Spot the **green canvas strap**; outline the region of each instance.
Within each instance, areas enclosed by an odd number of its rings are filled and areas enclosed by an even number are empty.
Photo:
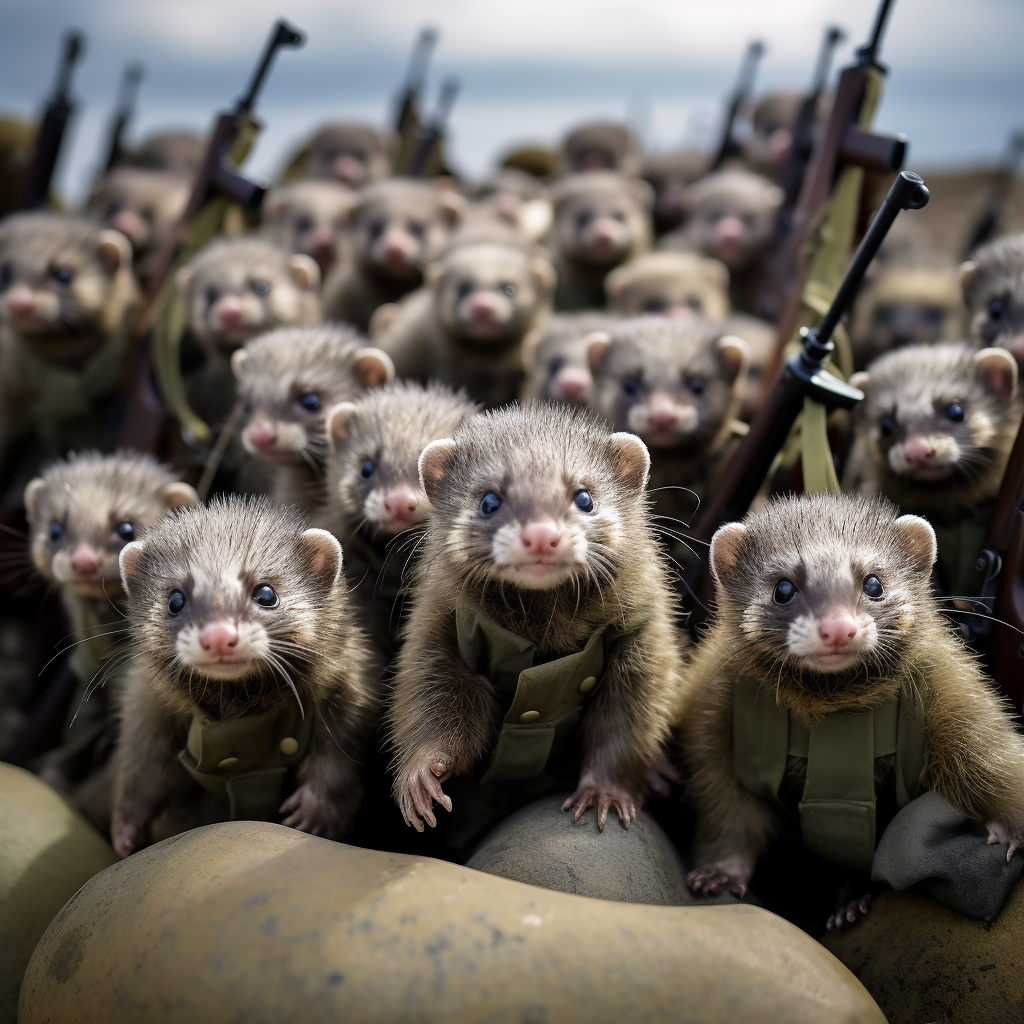
[[[282,801],[289,768],[301,761],[308,749],[313,717],[311,708],[303,719],[296,701],[290,700],[287,706],[239,718],[220,721],[199,707],[194,706],[185,747],[178,754],[178,759],[193,778],[229,808],[231,820],[274,820]]]
[[[504,718],[492,758],[480,780],[481,784],[521,781],[538,777],[545,769],[557,739],[562,739],[575,728],[585,697],[597,687],[604,668],[607,626],[595,632],[581,651],[534,665],[535,649],[528,640],[505,629],[479,609],[459,608],[455,613],[460,654],[468,667],[490,678],[501,693],[515,692],[511,704]]]

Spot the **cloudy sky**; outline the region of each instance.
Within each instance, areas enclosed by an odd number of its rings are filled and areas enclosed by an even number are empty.
[[[457,74],[463,86],[452,121],[454,162],[468,174],[482,173],[511,142],[553,142],[571,123],[591,117],[630,118],[653,150],[685,143],[709,146],[747,41],[760,36],[768,45],[758,82],[759,88],[801,88],[807,83],[823,28],[834,22],[849,34],[837,57],[845,64],[871,31],[875,0],[513,0],[62,0],[0,0],[0,111],[34,118],[52,84],[63,28],[76,26],[87,34],[87,51],[74,83],[81,106],[61,172],[61,185],[71,197],[81,196],[95,164],[124,63],[140,59],[147,67],[134,134],[171,126],[204,129],[215,111],[237,98],[274,19],[282,14],[309,35],[304,49],[281,53],[258,107],[267,127],[248,165],[251,173],[272,178],[289,150],[321,120],[353,118],[386,124],[411,45],[420,26],[432,24],[441,31],[429,85],[432,98],[443,76]],[[910,136],[909,167],[924,168],[993,161],[1012,126],[1024,127],[1024,1],[1012,0],[895,0],[882,52],[890,73],[877,127]]]

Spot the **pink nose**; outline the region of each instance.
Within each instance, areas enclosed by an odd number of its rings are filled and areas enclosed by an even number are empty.
[[[402,237],[395,237],[393,235],[384,239],[382,247],[383,256],[386,261],[396,263],[404,263],[408,261],[409,255],[407,245]]]
[[[110,220],[110,226],[124,234],[133,244],[138,244],[145,230],[145,223],[138,215],[131,211],[121,210]]]
[[[491,319],[497,311],[497,302],[495,296],[486,293],[476,292],[470,302],[470,312],[471,316],[477,319]]]
[[[87,545],[81,543],[71,557],[71,566],[76,575],[87,577],[94,575],[98,568],[98,560],[95,551]]]
[[[216,656],[224,656],[230,654],[237,645],[239,637],[236,627],[227,621],[220,620],[209,623],[203,627],[199,634],[199,643],[204,650]]]
[[[934,447],[919,437],[911,437],[904,443],[903,452],[907,461],[919,466],[926,465],[936,454]]]
[[[526,551],[531,554],[540,555],[550,554],[557,550],[561,540],[561,532],[553,521],[548,520],[531,522],[521,529],[521,541]]]
[[[649,414],[649,422],[652,427],[656,429],[667,429],[676,424],[678,418],[673,408],[668,405],[658,405],[651,410]]]
[[[848,615],[839,614],[828,617],[820,621],[818,629],[819,636],[826,646],[837,649],[846,647],[857,637],[858,627],[854,620]]]
[[[5,300],[6,308],[11,315],[17,317],[24,317],[30,315],[35,311],[36,305],[35,299],[31,291],[23,286],[16,286],[10,290]]]
[[[614,224],[605,219],[599,219],[593,223],[590,236],[593,244],[603,247],[609,247],[617,243],[617,232]]]
[[[514,218],[518,213],[521,201],[517,196],[511,193],[502,193],[497,198],[495,202],[495,208],[500,215],[509,219]]]
[[[575,401],[580,399],[592,382],[591,376],[587,370],[581,367],[568,366],[561,369],[555,376],[552,387],[555,397],[564,401]]]
[[[250,425],[247,430],[247,434],[250,441],[257,449],[266,449],[272,447],[275,443],[277,439],[277,433],[274,425],[269,422],[264,420],[260,420]]]
[[[385,510],[390,517],[400,519],[408,519],[416,514],[419,504],[418,495],[407,487],[395,487],[387,491],[383,499],[383,503]]]
[[[333,174],[339,179],[348,182],[354,182],[362,178],[363,168],[362,162],[350,156],[343,156],[335,159],[332,165]]]
[[[238,324],[242,318],[243,313],[241,300],[235,296],[225,296],[218,301],[215,308],[215,314],[219,321],[225,326],[232,326]]]
[[[317,227],[308,235],[306,246],[308,252],[312,253],[319,253],[328,251],[332,249],[334,244],[334,235],[330,228],[324,227]]]
[[[744,238],[746,230],[742,221],[737,217],[725,217],[716,224],[715,231],[715,238],[718,243],[735,244]]]

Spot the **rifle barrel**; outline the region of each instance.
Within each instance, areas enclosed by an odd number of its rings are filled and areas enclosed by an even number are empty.
[[[816,99],[824,89],[826,84],[834,51],[837,45],[846,38],[845,32],[837,26],[830,26],[826,31],[824,36],[816,65],[812,82],[811,93]]]
[[[423,86],[434,47],[436,46],[439,36],[438,31],[431,26],[420,30],[411,56],[406,76],[405,92],[418,95]]]
[[[63,58],[59,66],[57,81],[54,94],[54,102],[65,103],[69,102],[70,77],[74,66],[80,58],[83,48],[83,35],[76,30],[72,30],[65,37]]]
[[[878,11],[870,42],[858,52],[862,64],[877,64],[877,53],[881,43],[881,38],[890,10],[893,0],[882,0],[881,5]]]
[[[237,113],[241,114],[251,110],[278,49],[285,46],[301,47],[304,43],[306,38],[302,32],[294,29],[283,20],[278,20],[266,45],[260,61],[255,70],[246,93],[238,102]]]

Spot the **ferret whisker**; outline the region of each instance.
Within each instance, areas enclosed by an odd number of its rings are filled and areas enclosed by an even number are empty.
[[[21,540],[28,541],[28,535],[23,532],[16,529],[5,524],[0,524],[0,531],[4,532]]]
[[[109,632],[97,633],[78,639],[56,651],[40,670],[39,676],[58,658],[75,647],[93,640],[123,634],[127,632],[127,628],[120,628]]]

